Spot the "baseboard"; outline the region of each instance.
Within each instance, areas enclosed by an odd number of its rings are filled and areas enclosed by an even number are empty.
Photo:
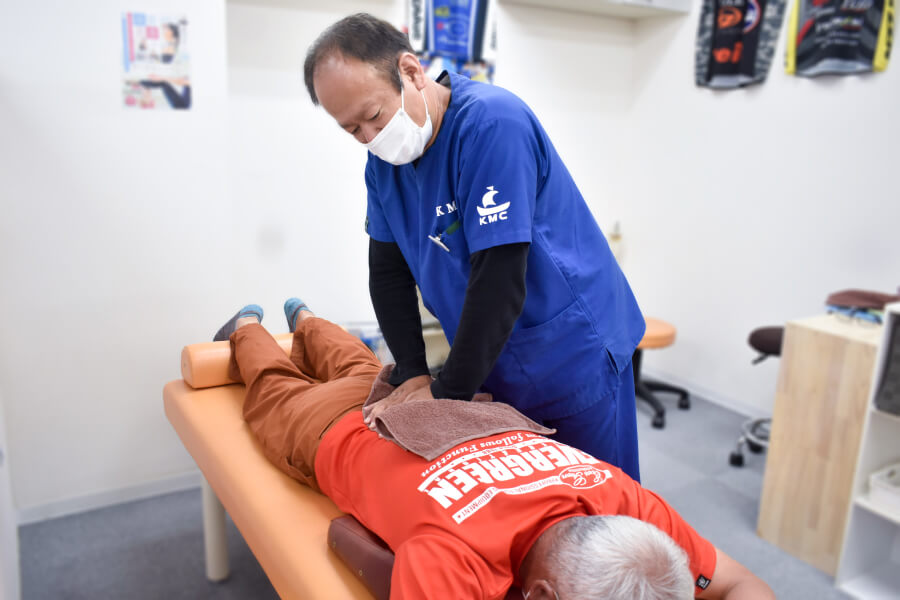
[[[642,368],[642,375],[651,380],[656,380],[668,383],[687,389],[691,395],[752,419],[771,417],[771,414],[766,414],[758,407],[730,398],[723,398],[720,394],[679,377],[668,373]]]
[[[77,497],[18,510],[16,523],[20,526],[89,511],[138,500],[199,487],[203,477],[198,469],[190,472],[147,483]]]

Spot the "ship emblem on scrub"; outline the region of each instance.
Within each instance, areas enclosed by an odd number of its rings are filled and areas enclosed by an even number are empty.
[[[507,220],[507,210],[510,206],[510,202],[506,202],[498,205],[493,198],[500,192],[494,189],[494,186],[488,186],[487,191],[482,198],[482,205],[476,207],[479,215],[479,225],[483,225],[496,222],[501,220],[503,221]]]

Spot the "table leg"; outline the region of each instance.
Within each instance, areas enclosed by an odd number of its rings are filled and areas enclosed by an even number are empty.
[[[227,545],[225,514],[225,509],[204,477],[202,484],[202,501],[204,540],[206,568],[206,576],[210,581],[217,582],[225,580],[229,575],[229,565]]]

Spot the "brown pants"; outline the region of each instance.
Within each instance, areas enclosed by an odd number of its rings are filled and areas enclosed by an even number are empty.
[[[374,355],[361,341],[331,322],[318,318],[309,318],[299,322],[294,335],[290,359],[262,325],[252,324],[240,328],[231,335],[232,359],[229,368],[231,378],[245,382],[247,392],[243,407],[243,417],[262,446],[267,458],[286,474],[317,490],[314,467],[317,449],[324,434],[344,415],[363,406],[381,366]]]

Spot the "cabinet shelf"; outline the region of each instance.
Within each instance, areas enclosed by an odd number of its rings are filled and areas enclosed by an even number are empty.
[[[900,526],[900,511],[892,507],[885,506],[871,500],[868,494],[864,494],[857,497],[854,501],[858,506],[884,519],[889,521],[895,525]]]
[[[500,0],[500,4],[532,6],[555,10],[601,15],[623,18],[638,19],[650,17],[686,15],[690,10],[690,0]]]
[[[878,565],[862,574],[847,581],[840,586],[841,590],[856,598],[865,599],[885,599],[896,598],[900,587],[900,565],[892,562],[886,562]]]

